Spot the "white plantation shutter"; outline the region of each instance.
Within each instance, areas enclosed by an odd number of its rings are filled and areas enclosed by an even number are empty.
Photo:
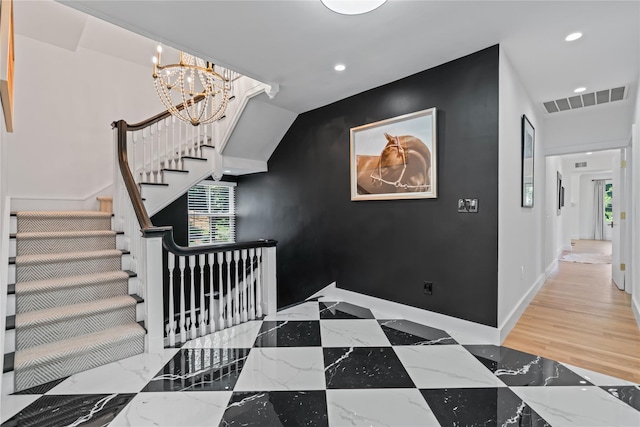
[[[204,182],[189,188],[188,194],[189,246],[193,246],[235,242],[235,184],[218,182],[214,184]]]

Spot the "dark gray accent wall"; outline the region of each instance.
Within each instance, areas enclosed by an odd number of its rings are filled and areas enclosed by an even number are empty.
[[[497,327],[498,242],[498,45],[474,54],[300,115],[291,127],[268,162],[269,172],[240,178],[237,191],[238,241],[271,238],[277,240],[278,305],[283,306],[300,301],[334,281],[341,288]],[[438,199],[351,202],[350,197],[350,128],[425,109],[437,107]],[[475,214],[457,214],[457,198],[479,198],[479,212]],[[433,281],[433,295],[425,295],[423,281]]]

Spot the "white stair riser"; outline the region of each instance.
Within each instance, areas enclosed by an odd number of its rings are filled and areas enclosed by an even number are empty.
[[[37,310],[41,310],[68,305],[86,303],[94,301],[128,294],[128,279],[107,281],[69,287],[54,288],[34,293],[19,294],[17,301],[17,313],[24,313]]]
[[[9,241],[9,257],[15,257],[17,253],[16,244],[16,239],[12,238]]]
[[[57,238],[29,239],[17,239],[17,255],[23,255],[50,254],[56,253],[81,252],[114,249],[116,248],[116,236],[113,234],[104,236],[96,236]]]
[[[15,351],[15,329],[11,329],[13,330],[9,330],[5,331],[5,333],[4,354],[6,354],[11,353]]]
[[[45,263],[34,265],[25,266],[17,265],[16,278],[18,282],[30,281],[65,277],[93,273],[121,270],[122,266],[121,260],[121,256],[113,256],[101,258],[80,260],[72,260],[63,262]]]
[[[143,302],[136,304],[136,322],[140,322],[145,320],[145,304],[146,303]]]
[[[6,316],[16,315],[16,296],[13,294],[9,295],[7,295],[6,314]]]
[[[11,216],[10,219],[10,226],[9,233],[12,234],[18,233],[17,232],[17,217],[15,216]]]
[[[18,232],[41,232],[78,231],[101,230],[111,230],[111,217],[88,218],[68,217],[70,218],[57,217],[55,218],[19,218],[17,224],[18,228]]]
[[[121,260],[121,269],[124,270],[132,270],[132,258],[131,254],[123,254]]]
[[[15,284],[16,282],[16,268],[15,264],[10,264],[8,270],[8,279],[7,283],[10,284]]]
[[[137,277],[133,277],[128,279],[128,294],[134,294],[141,295],[141,293],[139,289],[139,281]]]
[[[21,350],[82,335],[94,333],[110,328],[135,322],[136,320],[136,311],[135,306],[127,306],[105,312],[70,318],[33,327],[18,327],[16,335],[16,349]]]
[[[116,343],[108,349],[110,351],[91,351],[86,353],[80,352],[71,357],[65,359],[37,365],[27,369],[20,369],[16,371],[15,378],[16,390],[22,390],[60,378],[97,367],[112,362],[139,354],[144,351],[144,336]]]
[[[116,248],[119,249],[123,250],[127,250],[129,249],[127,245],[127,240],[124,234],[117,234],[116,237]]]
[[[14,375],[14,371],[10,371],[10,372],[3,373],[2,386],[2,396],[5,396],[14,392],[15,391],[14,384],[15,384],[14,380],[15,376]]]

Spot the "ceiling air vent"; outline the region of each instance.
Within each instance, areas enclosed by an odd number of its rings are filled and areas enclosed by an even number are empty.
[[[587,167],[587,162],[576,162],[575,164],[575,168],[583,168]]]
[[[549,101],[542,103],[548,114],[571,110],[598,105],[619,101],[626,99],[628,93],[629,85],[577,95],[566,98],[563,98]]]

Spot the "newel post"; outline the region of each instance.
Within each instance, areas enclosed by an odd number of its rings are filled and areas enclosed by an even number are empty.
[[[276,265],[276,246],[262,248],[262,272],[263,290],[262,301],[263,315],[271,315],[276,313],[277,309],[277,288]]]
[[[144,287],[145,313],[145,326],[147,330],[145,347],[147,353],[160,353],[164,348],[164,325],[163,302],[163,250],[162,239],[163,233],[145,233],[143,240],[144,259],[146,260],[144,268]]]

